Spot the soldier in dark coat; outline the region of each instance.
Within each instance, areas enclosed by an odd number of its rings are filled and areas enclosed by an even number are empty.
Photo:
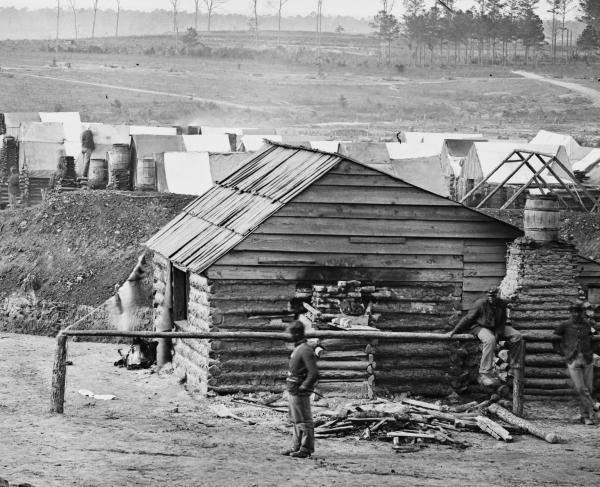
[[[314,391],[314,387],[318,379],[318,372],[315,353],[312,347],[308,345],[305,337],[304,326],[300,321],[289,324],[288,329],[295,346],[290,358],[288,373],[286,378],[289,406],[289,416],[293,426],[293,440],[291,449],[287,450],[282,454],[297,458],[308,458],[314,451],[314,428],[311,410],[311,395]]]
[[[580,400],[580,415],[576,419],[588,425],[593,425],[594,412],[593,387],[593,357],[592,334],[592,322],[584,315],[585,303],[577,302],[570,307],[571,317],[568,321],[563,322],[554,330],[554,334],[562,338],[559,342],[554,342],[555,350],[564,356],[568,371]]]
[[[467,329],[482,342],[482,353],[479,371],[479,382],[485,386],[496,386],[500,384],[499,380],[494,374],[493,365],[494,353],[497,341],[501,339],[508,339],[510,346],[511,365],[523,350],[522,334],[507,324],[507,303],[498,297],[498,288],[493,288],[488,291],[487,297],[476,301],[468,314],[461,319],[452,332],[448,333],[450,337],[459,332]]]

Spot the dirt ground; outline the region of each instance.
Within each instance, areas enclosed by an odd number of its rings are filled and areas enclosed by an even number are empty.
[[[230,419],[218,419],[210,410],[212,403],[229,402],[230,398],[194,399],[179,385],[174,375],[156,375],[147,370],[130,371],[112,366],[117,357],[116,345],[77,342],[69,344],[69,358],[74,364],[68,367],[65,412],[63,416],[49,414],[50,381],[55,341],[50,338],[0,333],[0,476],[13,484],[28,482],[34,486],[97,486],[116,485],[139,486],[215,486],[228,485],[251,486],[409,485],[430,486],[528,485],[592,486],[600,484],[600,461],[597,450],[600,439],[600,427],[573,426],[563,419],[573,412],[574,405],[562,403],[526,406],[530,417],[546,418],[540,423],[557,431],[567,442],[551,445],[530,436],[516,436],[514,443],[503,443],[486,436],[472,433],[461,433],[460,438],[473,444],[469,449],[458,450],[443,446],[430,446],[417,453],[395,454],[389,444],[355,440],[351,438],[318,440],[316,454],[309,460],[292,459],[277,454],[288,445],[290,437],[284,414],[228,403],[232,410],[257,422],[252,426]],[[78,394],[79,389],[118,396],[113,402],[91,399]]]

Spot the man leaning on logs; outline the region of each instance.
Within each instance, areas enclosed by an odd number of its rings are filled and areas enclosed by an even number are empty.
[[[500,381],[494,372],[494,356],[497,340],[508,339],[510,346],[510,361],[512,366],[523,351],[523,342],[521,333],[508,324],[507,315],[507,302],[498,297],[498,288],[493,288],[487,291],[487,297],[476,301],[467,315],[462,318],[452,331],[446,334],[450,337],[459,332],[467,329],[482,342],[482,353],[479,371],[479,383],[484,386],[491,387],[500,385]]]

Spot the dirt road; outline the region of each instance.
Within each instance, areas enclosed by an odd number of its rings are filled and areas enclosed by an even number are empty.
[[[513,72],[526,78],[551,84],[565,88],[582,94],[590,99],[595,106],[600,106],[600,91],[577,84],[577,83],[561,81],[556,79],[546,77],[533,73],[522,71],[515,71]]]
[[[539,409],[535,412],[552,418],[548,424],[569,440],[567,444],[550,445],[530,437],[517,437],[514,443],[506,444],[482,435],[460,434],[474,446],[462,451],[442,446],[431,446],[419,453],[394,454],[388,444],[345,439],[318,441],[316,454],[311,460],[295,460],[277,454],[290,441],[284,414],[252,408],[236,411],[241,415],[251,415],[259,423],[254,426],[215,417],[209,409],[215,400],[193,400],[177,383],[174,375],[160,376],[144,371],[128,371],[111,365],[117,356],[115,345],[76,342],[69,345],[69,357],[74,363],[68,368],[65,416],[53,416],[48,413],[50,374],[55,343],[53,339],[21,335],[1,334],[0,339],[0,477],[12,483],[28,482],[35,486],[224,486],[320,486],[407,485],[430,486],[598,485],[600,481],[600,463],[597,450],[600,439],[600,427],[569,426],[558,418],[569,413],[564,407]],[[81,389],[118,396],[116,400],[104,401],[87,398],[77,392]]]

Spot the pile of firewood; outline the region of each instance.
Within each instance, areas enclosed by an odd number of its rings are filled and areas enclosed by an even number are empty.
[[[394,451],[402,452],[415,451],[428,444],[434,443],[447,445],[457,448],[466,448],[470,444],[457,436],[462,432],[476,432],[485,433],[496,439],[508,442],[513,440],[513,434],[530,433],[552,443],[559,441],[556,434],[548,432],[513,414],[505,406],[510,406],[495,396],[481,403],[473,402],[453,407],[401,397],[400,402],[393,402],[382,399],[356,404],[351,403],[330,414],[324,413],[315,421],[315,437],[320,438],[351,436],[367,440],[392,441]],[[490,418],[491,414],[498,417],[494,420]]]
[[[468,442],[460,438],[460,434],[468,432],[484,433],[498,440],[510,442],[515,434],[530,434],[551,443],[556,443],[561,441],[554,432],[550,432],[512,413],[509,401],[501,400],[498,395],[492,395],[488,400],[452,406],[418,400],[403,396],[396,401],[381,398],[373,400],[347,403],[334,410],[330,409],[328,404],[316,401],[313,405],[313,410],[316,438],[352,437],[364,440],[391,442],[393,450],[400,452],[416,451],[430,444],[441,444],[463,449],[471,446]],[[262,396],[251,396],[240,395],[233,397],[232,402],[283,413],[287,412],[287,402],[282,394],[271,394],[266,393]]]

